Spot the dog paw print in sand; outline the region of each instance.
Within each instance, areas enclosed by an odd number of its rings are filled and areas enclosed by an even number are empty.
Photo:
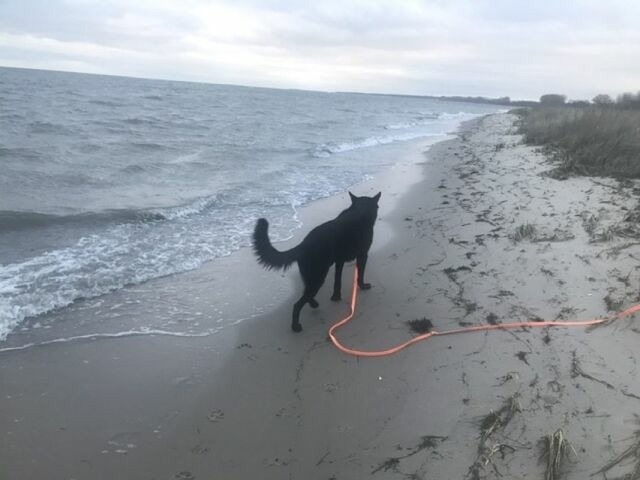
[[[209,448],[203,445],[199,444],[197,444],[190,450],[192,454],[197,455],[203,455],[208,453],[209,452]]]
[[[286,460],[277,457],[271,460],[266,460],[265,458],[264,464],[265,462],[266,466],[273,467],[283,467],[288,466],[289,462]]]
[[[220,409],[214,409],[210,411],[211,412],[207,415],[207,419],[211,422],[218,422],[224,419],[225,416],[224,412]]]
[[[174,478],[178,480],[195,480],[195,478],[196,478],[194,474],[188,471],[182,471],[177,473],[176,473]]]
[[[338,386],[336,384],[332,383],[328,383],[324,385],[324,390],[329,393],[333,393],[337,391],[338,390]]]

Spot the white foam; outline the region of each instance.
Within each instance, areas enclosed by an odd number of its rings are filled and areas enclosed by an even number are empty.
[[[201,213],[202,212],[214,205],[218,197],[213,195],[208,197],[200,198],[187,205],[175,207],[164,208],[152,210],[152,213],[162,215],[165,219],[170,220],[184,218]]]
[[[438,133],[416,132],[385,136],[372,136],[359,141],[339,143],[340,144],[324,144],[318,147],[313,155],[320,158],[325,158],[333,154],[338,154],[348,152],[354,150],[388,144],[401,141],[406,141],[424,137],[431,137],[444,136],[444,134]]]
[[[428,113],[424,112],[420,118],[413,121],[390,124],[385,126],[385,129],[390,130],[394,130],[407,129],[419,126],[423,126],[433,124],[437,119],[442,118],[444,114]]]
[[[199,159],[200,155],[201,155],[202,151],[198,151],[193,153],[188,154],[180,155],[175,158],[168,161],[167,163],[172,164],[183,164],[190,163],[198,159]]]
[[[19,263],[0,266],[0,342],[26,318],[38,316],[69,305],[79,298],[93,298],[122,288],[126,285],[137,284],[156,278],[199,268],[204,262],[228,255],[249,243],[255,220],[265,212],[256,206],[244,210],[228,209],[197,219],[178,218],[174,221],[116,225],[101,233],[83,237],[73,246],[47,252]],[[279,222],[273,222],[279,227],[272,237],[274,241],[289,238],[300,225],[296,212],[296,206],[293,201],[289,206],[281,206],[278,211]],[[272,206],[268,211],[277,212]]]
[[[41,347],[50,345],[88,340],[112,339],[125,337],[140,336],[156,335],[178,337],[206,337],[214,334],[220,331],[220,326],[219,328],[197,333],[175,332],[157,329],[145,328],[138,330],[133,330],[111,333],[87,334],[48,340],[40,342],[28,343],[20,346],[0,348],[0,354],[10,352],[25,350],[36,347]]]
[[[33,317],[71,304],[78,298],[92,298],[121,288],[128,284],[140,283],[149,279],[197,268],[210,259],[227,255],[238,248],[237,243],[232,240],[218,239],[219,244],[213,244],[207,237],[207,232],[193,231],[191,237],[184,233],[184,238],[180,238],[181,231],[154,230],[153,225],[121,225],[113,228],[103,236],[93,235],[83,238],[74,246],[45,253],[23,262],[0,267],[0,340],[4,340],[11,331],[27,317]],[[176,237],[164,239],[172,233]]]

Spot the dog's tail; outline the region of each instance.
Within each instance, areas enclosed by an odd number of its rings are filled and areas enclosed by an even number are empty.
[[[253,248],[258,258],[259,263],[269,269],[273,269],[277,270],[282,269],[286,270],[293,262],[297,260],[300,246],[297,246],[287,251],[281,252],[275,249],[271,243],[268,234],[268,223],[266,219],[260,218],[256,224],[253,235]]]

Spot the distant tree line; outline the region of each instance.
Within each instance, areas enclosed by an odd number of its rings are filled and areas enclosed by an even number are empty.
[[[515,100],[511,100],[509,96],[493,98],[478,96],[427,96],[427,98],[431,98],[439,100],[448,101],[470,103],[475,103],[499,105],[510,106],[533,106],[538,105],[538,102],[533,101]]]
[[[592,105],[603,107],[612,107],[624,109],[640,109],[640,92],[635,94],[630,92],[626,92],[616,97],[615,101],[609,94],[598,94],[590,102],[586,100],[579,100],[567,101],[565,95],[553,94],[542,95],[538,104],[545,106],[561,106],[565,105],[572,106],[584,107]]]
[[[583,107],[593,106],[617,108],[628,110],[640,110],[640,90],[637,94],[628,92],[618,95],[615,100],[609,94],[597,94],[591,101],[585,100],[567,100],[566,95],[552,93],[543,95],[540,97],[539,101],[511,100],[509,96],[494,98],[483,97],[477,96],[473,97],[469,96],[433,96],[427,97],[441,100],[458,102],[492,104],[497,105],[526,107],[535,106],[560,106]]]
[[[625,109],[640,109],[640,92],[636,93],[626,92],[617,96],[615,102],[609,95],[603,94],[599,94],[592,100],[594,104],[601,106],[614,107]]]
[[[512,105],[510,97],[506,96],[507,97],[492,98],[477,96],[474,97],[470,96],[429,96],[426,98],[432,98],[445,101],[449,101],[471,103],[493,104],[502,105]]]

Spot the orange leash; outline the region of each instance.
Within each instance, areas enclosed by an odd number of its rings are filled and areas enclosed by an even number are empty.
[[[640,310],[640,304],[637,304],[625,310],[605,318],[580,321],[530,321],[506,323],[493,325],[479,325],[450,330],[439,332],[434,330],[428,333],[416,336],[405,342],[389,349],[378,351],[364,351],[351,349],[342,345],[333,333],[352,319],[355,313],[358,289],[357,282],[357,267],[354,272],[354,277],[350,308],[350,313],[344,318],[330,327],[328,334],[334,346],[343,352],[350,355],[360,357],[379,357],[392,355],[414,344],[435,336],[440,336],[481,331],[502,330],[528,327],[532,328],[551,327],[577,327],[591,326],[600,324],[632,315]]]

